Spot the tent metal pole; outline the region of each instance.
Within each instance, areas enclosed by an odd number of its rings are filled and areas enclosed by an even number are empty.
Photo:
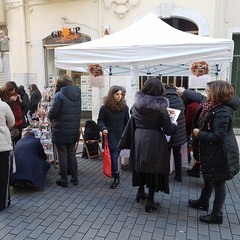
[[[110,67],[109,70],[109,90],[111,86],[111,81],[112,71],[112,67]]]

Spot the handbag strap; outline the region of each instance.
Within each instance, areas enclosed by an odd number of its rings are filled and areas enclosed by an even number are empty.
[[[104,147],[108,147],[108,136],[106,135],[104,135]]]

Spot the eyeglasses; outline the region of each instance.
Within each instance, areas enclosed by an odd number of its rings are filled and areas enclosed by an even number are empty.
[[[208,94],[210,91],[207,89],[205,89],[205,93]]]

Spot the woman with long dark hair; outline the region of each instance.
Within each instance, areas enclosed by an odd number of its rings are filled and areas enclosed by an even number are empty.
[[[98,124],[104,136],[108,138],[112,167],[112,175],[114,179],[113,183],[112,183],[110,188],[115,189],[120,182],[119,172],[118,165],[118,159],[120,151],[117,147],[118,143],[120,139],[124,129],[129,119],[129,109],[124,98],[122,96],[122,87],[114,85],[109,90],[108,95],[104,99],[103,105],[101,106],[98,117]]]
[[[30,105],[29,107],[31,117],[36,111],[37,111],[39,102],[41,101],[42,97],[42,95],[36,84],[32,84],[29,86],[30,94]]]

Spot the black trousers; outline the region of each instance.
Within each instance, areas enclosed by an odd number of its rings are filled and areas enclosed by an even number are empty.
[[[78,180],[78,168],[77,164],[76,151],[75,146],[77,145],[74,143],[70,143],[72,144],[56,144],[57,149],[58,153],[59,163],[61,179],[67,181],[68,179],[67,172],[68,174],[68,168],[70,171],[72,180]]]
[[[169,153],[171,157],[171,149],[173,150],[173,154],[175,167],[175,175],[179,177],[182,177],[182,161],[181,150],[181,146],[177,146],[179,147],[175,147],[169,148]]]
[[[214,189],[215,193],[215,195],[213,204],[213,208],[212,213],[218,216],[222,216],[223,206],[226,196],[226,189],[225,182],[227,181],[218,181],[208,180],[204,180],[204,186],[202,190],[201,195],[199,199],[204,202],[206,202],[208,203]]]
[[[10,205],[10,193],[9,184],[10,168],[9,151],[4,151],[6,152],[0,152],[0,211],[5,210],[3,209]]]

